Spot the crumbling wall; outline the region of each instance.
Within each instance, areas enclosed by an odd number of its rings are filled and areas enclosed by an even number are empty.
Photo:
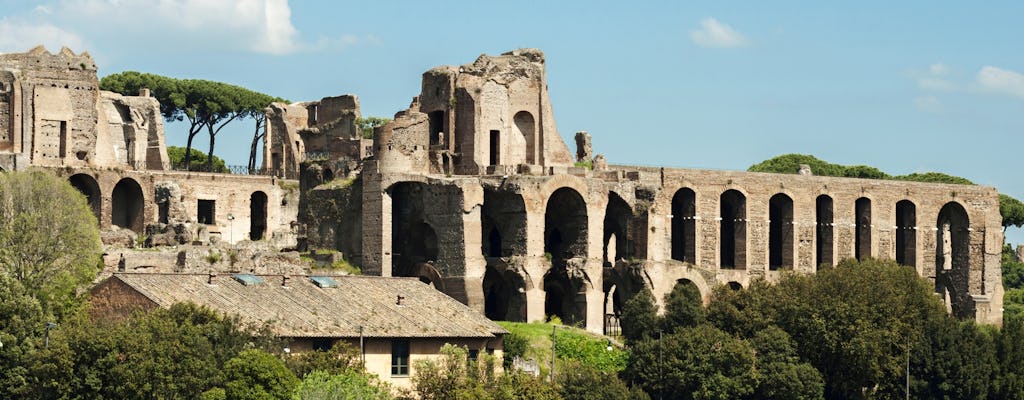
[[[340,251],[346,260],[356,265],[361,265],[362,239],[362,181],[358,178],[344,178],[325,183],[320,182],[315,185],[305,183],[308,174],[303,174],[303,187],[310,186],[301,191],[299,203],[299,221],[305,228],[308,246],[313,249],[331,249]]]
[[[372,141],[362,138],[362,133],[356,123],[360,115],[359,101],[355,95],[348,94],[340,96],[326,97],[318,101],[295,103],[288,105],[274,102],[267,110],[267,131],[265,139],[264,168],[275,170],[285,177],[297,179],[302,172],[300,164],[306,161],[315,161],[331,171],[334,176],[351,176],[359,167],[358,162],[369,155],[368,150],[372,145]]]
[[[93,165],[105,167],[114,167],[126,165],[136,169],[164,170],[168,168],[170,163],[165,146],[163,124],[157,99],[147,96],[125,96],[115,93],[103,91],[100,96],[97,126],[96,155]]]

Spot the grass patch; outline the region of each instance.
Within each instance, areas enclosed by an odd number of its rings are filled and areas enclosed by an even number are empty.
[[[541,368],[542,374],[550,373],[552,343],[551,338],[553,327],[557,327],[555,333],[556,370],[567,361],[576,361],[582,364],[591,366],[601,371],[610,372],[619,372],[625,368],[628,355],[627,351],[617,344],[612,344],[612,350],[608,350],[609,338],[588,332],[582,329],[568,326],[549,323],[523,323],[500,321],[496,322],[514,335],[524,338],[527,343],[523,358],[536,360]]]

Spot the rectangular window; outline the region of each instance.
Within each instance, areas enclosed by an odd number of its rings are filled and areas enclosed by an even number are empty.
[[[478,360],[479,350],[475,349],[472,349],[468,350],[468,360],[471,362],[475,362]]]
[[[198,200],[197,215],[197,223],[211,225],[215,223],[215,200],[203,200]]]
[[[409,340],[392,340],[392,350],[391,373],[392,376],[409,376]]]
[[[312,340],[312,347],[314,351],[328,351],[332,348],[334,344],[334,340],[330,338],[316,338]]]

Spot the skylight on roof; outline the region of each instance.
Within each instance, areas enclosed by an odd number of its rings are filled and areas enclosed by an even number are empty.
[[[245,286],[253,286],[258,285],[263,283],[263,279],[252,274],[233,274],[232,277],[237,281],[241,283]]]
[[[321,288],[337,288],[338,286],[336,281],[332,277],[322,276],[310,276],[309,279],[317,286]]]

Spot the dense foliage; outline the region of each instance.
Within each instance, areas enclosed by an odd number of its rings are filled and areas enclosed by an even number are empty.
[[[361,132],[363,139],[373,139],[375,128],[382,126],[391,121],[391,119],[383,117],[361,117],[356,119],[356,123]]]
[[[192,171],[214,172],[223,173],[230,173],[225,164],[224,160],[216,156],[212,156],[212,162],[208,159],[208,155],[198,150],[191,150],[191,158],[190,163],[186,168],[185,161],[186,148],[175,146],[167,146],[167,152],[169,160],[174,168],[179,169],[186,169]]]

